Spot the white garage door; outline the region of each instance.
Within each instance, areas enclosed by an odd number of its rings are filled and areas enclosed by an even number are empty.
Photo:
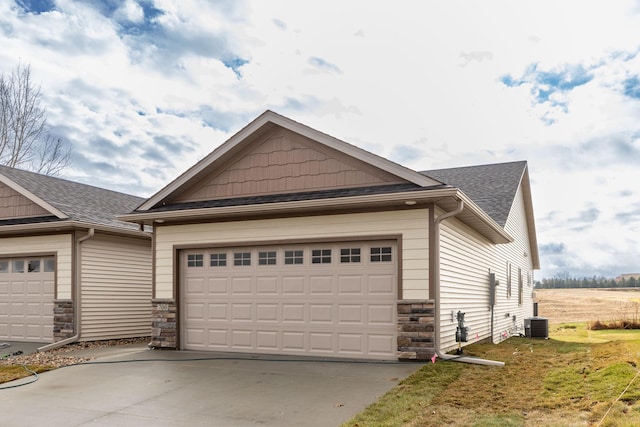
[[[55,270],[55,261],[53,257],[30,257],[25,258],[0,259],[0,339],[19,341],[51,342],[53,337],[53,309]]]
[[[257,247],[246,247],[183,251],[181,255],[182,275],[181,343],[183,349],[305,355],[379,359],[396,359],[396,299],[397,279],[396,246],[394,241],[379,241]]]

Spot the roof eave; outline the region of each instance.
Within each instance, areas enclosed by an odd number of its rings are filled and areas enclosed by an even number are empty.
[[[326,211],[328,206],[334,209],[353,209],[355,205],[359,208],[379,206],[398,206],[406,207],[408,201],[418,204],[428,202],[455,194],[456,188],[442,188],[426,191],[406,191],[394,193],[318,199],[232,206],[203,208],[165,211],[160,212],[156,211],[136,212],[119,216],[118,219],[123,221],[151,223],[157,220],[166,221],[179,221],[203,218],[254,215],[258,213],[266,215],[270,215],[297,212]]]
[[[151,233],[139,230],[109,226],[87,222],[71,220],[64,220],[52,222],[41,222],[0,226],[0,236],[5,235],[52,232],[61,232],[66,230],[79,229],[77,228],[88,229],[92,228],[98,231],[113,234],[125,235],[129,236],[151,238]]]
[[[476,229],[481,234],[494,243],[507,243],[514,241],[512,237],[463,193],[455,188],[449,187],[425,191],[406,191],[395,193],[320,199],[231,206],[165,211],[160,212],[156,211],[136,212],[119,216],[119,220],[151,225],[155,223],[182,222],[206,219],[232,218],[241,219],[251,216],[262,215],[266,216],[321,212],[327,211],[328,207],[333,211],[354,209],[385,208],[393,207],[406,209],[410,206],[418,208],[426,207],[426,203],[440,203],[447,200],[460,199],[465,202],[465,210],[458,216],[461,220]]]

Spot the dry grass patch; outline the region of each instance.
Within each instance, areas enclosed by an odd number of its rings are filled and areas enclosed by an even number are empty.
[[[465,354],[488,359],[505,361],[504,368],[441,361],[424,366],[416,375],[408,378],[374,405],[375,412],[368,409],[343,426],[537,426],[595,426],[605,417],[602,426],[640,425],[640,378],[636,379],[638,360],[640,356],[640,333],[633,331],[589,331],[583,322],[553,329],[550,340],[520,338],[514,337],[500,344],[475,344],[465,348]],[[630,387],[618,401],[620,394],[631,383]]]

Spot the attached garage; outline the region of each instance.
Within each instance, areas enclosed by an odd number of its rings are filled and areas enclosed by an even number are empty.
[[[529,272],[539,265],[526,162],[416,172],[268,110],[130,213],[119,218],[154,228],[153,251],[152,347],[196,350],[374,359],[429,360],[461,345],[455,341],[455,311],[467,312],[474,340],[509,336],[532,310],[531,298],[520,301],[500,294],[500,316],[494,316],[489,301],[491,276],[506,284],[505,266],[512,265]],[[451,226],[460,231],[461,238],[452,242]]]
[[[115,215],[128,212],[144,200],[138,197],[0,165],[0,340],[42,342],[48,348],[75,341],[148,336],[150,332],[151,306],[151,234],[136,225],[118,220]]]
[[[0,339],[23,341],[45,342],[53,340],[53,305],[55,286],[55,257],[0,258]]]
[[[307,244],[290,244],[267,246],[217,247],[205,249],[181,250],[182,347],[191,350],[210,350],[243,352],[388,359],[396,356],[396,321],[395,308],[398,282],[395,241],[360,241]]]

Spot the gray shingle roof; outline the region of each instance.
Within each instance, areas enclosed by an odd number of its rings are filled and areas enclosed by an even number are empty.
[[[464,193],[502,227],[505,226],[517,190],[527,165],[526,160],[517,162],[483,165],[426,171],[422,171],[421,173],[444,183],[458,188]]]
[[[0,173],[21,187],[65,214],[72,220],[98,225],[134,230],[139,227],[135,224],[129,223],[117,220],[115,216],[130,212],[142,203],[146,199],[88,185],[26,171],[0,165]]]

